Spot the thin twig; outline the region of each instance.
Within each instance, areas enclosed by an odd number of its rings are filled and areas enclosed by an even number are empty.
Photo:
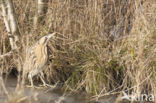
[[[0,56],[0,60],[6,57],[7,56],[11,56],[13,52],[14,51],[11,51],[5,54],[1,55]]]
[[[0,77],[0,81],[2,88],[4,91],[4,92],[7,96],[8,98],[9,96],[9,94],[5,86],[1,75]]]

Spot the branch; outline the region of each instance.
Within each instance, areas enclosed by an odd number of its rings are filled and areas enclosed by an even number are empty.
[[[18,32],[17,24],[15,18],[14,10],[12,0],[2,0],[2,4],[1,5],[2,9],[2,13],[4,20],[4,24],[5,22],[6,29],[8,33],[8,35],[9,37],[13,37],[14,38],[9,38],[10,43],[12,49],[16,49],[17,48],[17,44],[16,43],[19,39],[18,34],[19,36],[19,30]]]
[[[2,88],[2,89],[7,96],[8,98],[9,96],[9,94],[5,86],[1,75],[0,76],[0,85]]]
[[[46,16],[47,11],[48,7],[48,4],[49,0],[38,0],[37,9],[36,14],[34,20],[34,27],[36,28],[38,23],[43,24],[44,24],[44,19]]]
[[[0,60],[7,56],[11,56],[13,52],[14,51],[11,51],[5,54],[1,55],[0,56]]]

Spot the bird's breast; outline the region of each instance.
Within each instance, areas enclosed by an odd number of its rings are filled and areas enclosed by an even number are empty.
[[[41,45],[37,47],[35,51],[36,59],[36,63],[40,66],[38,67],[42,67],[42,66],[46,65],[47,61],[48,61],[48,57],[47,48],[45,45]]]

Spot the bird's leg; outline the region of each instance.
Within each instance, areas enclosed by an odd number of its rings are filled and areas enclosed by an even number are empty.
[[[50,85],[45,82],[43,78],[44,78],[44,76],[43,72],[40,72],[40,78],[42,82],[44,87],[46,86],[49,87],[54,87]]]
[[[43,84],[43,86],[46,86],[46,83],[43,78],[44,78],[44,76],[43,72],[40,72],[40,78]]]
[[[31,84],[32,85],[27,87],[33,87],[34,88],[32,77],[32,74],[30,72],[28,75],[28,78]]]

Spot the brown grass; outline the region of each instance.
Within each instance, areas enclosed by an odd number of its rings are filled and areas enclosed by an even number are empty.
[[[100,96],[118,93],[123,90],[127,90],[129,93],[134,92],[140,94],[145,92],[149,94],[156,94],[156,77],[155,79],[156,71],[156,30],[155,32],[156,24],[156,15],[155,0],[150,0],[146,1],[142,0],[135,1],[115,0],[109,0],[105,1],[101,0],[94,1],[82,0],[84,1],[77,0],[73,1],[69,0],[57,0],[51,1],[48,5],[49,8],[46,17],[44,25],[38,25],[37,29],[33,29],[33,18],[35,14],[35,5],[34,1],[28,0],[26,1],[14,0],[14,5],[16,13],[16,18],[19,24],[19,28],[21,36],[21,49],[9,57],[7,57],[0,61],[0,70],[4,73],[10,74],[9,73],[13,67],[18,69],[22,67],[25,57],[25,50],[27,45],[31,45],[42,36],[51,32],[58,32],[64,35],[64,37],[59,36],[48,43],[50,54],[50,65],[48,69],[44,71],[47,82],[51,83],[55,83],[59,81],[64,85],[63,87],[69,90],[74,91],[84,90],[88,93],[91,93],[96,96]],[[4,54],[10,51],[10,46],[2,17],[0,20],[0,53]]]

